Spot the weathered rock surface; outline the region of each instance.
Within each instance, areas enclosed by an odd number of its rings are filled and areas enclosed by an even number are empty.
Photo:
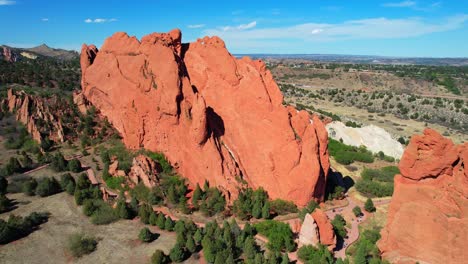
[[[4,58],[2,59],[9,62],[15,62],[17,61],[19,56],[13,51],[9,47],[3,46],[2,45],[0,52],[0,58]]]
[[[375,153],[382,151],[383,153],[396,159],[400,159],[404,151],[402,144],[392,137],[387,131],[380,127],[374,125],[370,125],[359,128],[348,127],[344,123],[337,121],[326,124],[327,131],[330,137],[336,140],[342,139],[344,144],[358,147],[362,145],[367,147],[367,149]]]
[[[387,223],[381,233],[382,237],[378,244],[384,258],[393,263],[466,263],[467,256],[465,244],[468,233],[468,143],[461,145],[454,145],[451,140],[445,138],[433,130],[427,128],[422,135],[417,135],[412,138],[403,156],[399,166],[401,173],[394,178],[395,188],[392,200],[389,209]]]
[[[24,124],[28,131],[32,136],[32,138],[40,143],[44,140],[45,136],[56,142],[64,142],[65,138],[61,120],[56,110],[50,108],[51,102],[47,102],[45,99],[27,94],[22,91],[14,91],[10,89],[7,94],[8,107],[10,112],[16,112],[16,119]],[[55,98],[50,99],[54,100]]]
[[[314,219],[310,214],[306,214],[304,221],[300,230],[299,237],[299,246],[306,245],[311,245],[315,246],[316,245],[320,242],[319,239],[318,227]]]
[[[319,233],[319,239],[321,244],[328,246],[328,250],[333,250],[336,246],[336,242],[337,242],[334,230],[332,225],[325,212],[320,209],[316,209],[313,211],[311,215],[318,227]]]
[[[150,188],[154,187],[159,181],[157,175],[162,172],[162,168],[159,163],[156,162],[152,159],[144,155],[139,155],[133,159],[132,166],[128,176],[131,181],[135,184],[142,182],[145,186]]]
[[[228,199],[235,197],[244,179],[253,189],[262,186],[273,199],[280,198],[294,201],[297,205],[304,205],[312,198],[323,200],[326,177],[329,167],[327,144],[328,139],[325,127],[318,118],[309,116],[306,112],[284,107],[282,94],[264,63],[247,58],[237,59],[228,52],[223,41],[217,37],[199,39],[195,43],[181,44],[181,31],[174,30],[168,33],[154,33],[143,37],[141,41],[124,33],[117,33],[107,39],[99,51],[95,47],[83,45],[81,56],[83,94],[114,126],[121,134],[127,147],[135,149],[143,147],[153,151],[163,152],[181,175],[185,176],[192,185],[208,180],[212,186],[218,186],[226,193]]]

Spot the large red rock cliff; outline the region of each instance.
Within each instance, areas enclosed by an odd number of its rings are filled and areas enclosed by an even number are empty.
[[[382,237],[378,245],[384,257],[394,263],[465,263],[468,256],[465,248],[468,229],[468,143],[457,146],[433,130],[426,129],[423,135],[417,135],[412,138],[403,156],[399,166],[402,174],[395,177],[395,189],[389,209],[387,223],[382,232]]]
[[[229,196],[235,196],[244,182],[254,188],[263,187],[271,197],[291,200],[300,205],[304,205],[312,198],[323,200],[326,177],[329,167],[327,146],[328,138],[325,127],[317,117],[282,105],[283,96],[264,63],[247,58],[237,59],[228,52],[223,41],[217,37],[207,37],[188,44],[181,44],[181,31],[174,30],[168,33],[154,33],[143,37],[141,41],[124,33],[117,33],[107,39],[99,51],[95,46],[83,45],[81,55],[83,95],[106,116],[122,136],[127,148],[143,148],[164,153],[180,174],[188,178],[191,184],[203,184],[206,178],[213,186],[219,186]]]

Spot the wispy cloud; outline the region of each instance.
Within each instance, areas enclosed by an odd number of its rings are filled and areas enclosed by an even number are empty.
[[[113,18],[109,19],[101,18],[97,18],[93,19],[89,18],[83,21],[86,23],[100,23],[113,22],[118,21],[117,19]]]
[[[256,28],[257,22],[255,21],[253,21],[247,24],[242,24],[235,26],[224,26],[219,28],[220,30],[224,32],[231,31],[241,31],[254,28],[255,26]]]
[[[4,0],[0,0],[0,6],[7,5],[15,5],[16,3],[16,1]]]
[[[49,18],[42,18],[41,21],[44,22],[48,22],[49,20]]]
[[[205,27],[205,24],[190,24],[192,25],[188,25],[187,27],[192,29],[201,28]]]
[[[416,6],[416,2],[414,1],[403,1],[401,2],[394,2],[384,3],[383,6],[388,7],[411,7]]]
[[[390,2],[382,4],[382,6],[386,7],[395,8],[410,8],[414,10],[421,11],[432,11],[438,8],[442,5],[442,2],[434,2],[430,4],[424,5],[422,5],[415,1],[404,1],[400,2]]]
[[[433,33],[454,30],[463,27],[464,23],[468,21],[468,14],[463,15],[454,16],[435,22],[417,18],[389,19],[390,18],[373,18],[357,20],[352,20],[334,24],[320,23],[310,23],[298,24],[286,27],[275,27],[245,30],[239,29],[253,28],[256,24],[254,22],[236,27],[226,27],[204,30],[204,34],[220,36],[222,38],[234,48],[248,48],[247,44],[254,46],[267,45],[274,43],[299,40],[311,43],[316,42],[326,42],[361,39],[385,39],[408,38],[416,37]]]

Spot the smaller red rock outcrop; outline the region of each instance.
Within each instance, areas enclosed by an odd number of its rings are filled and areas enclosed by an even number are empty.
[[[59,142],[64,142],[65,138],[62,123],[55,110],[50,108],[48,102],[44,99],[30,95],[22,91],[14,91],[10,89],[7,94],[8,106],[10,112],[16,112],[16,119],[21,122],[26,126],[28,132],[32,135],[33,139],[41,143],[44,139],[41,131],[48,131],[48,136],[51,140]]]
[[[144,155],[139,155],[134,158],[130,172],[128,176],[131,181],[135,184],[142,182],[145,186],[150,188],[154,187],[159,182],[158,175],[163,170],[159,163],[156,162],[152,159]]]
[[[393,263],[466,263],[467,257],[465,244],[468,232],[468,143],[456,146],[452,141],[443,137],[434,130],[426,129],[423,135],[417,135],[413,136],[405,152],[399,165],[401,175],[396,175],[394,179],[394,192],[389,208],[386,225],[381,232],[382,237],[377,244],[383,257]]]
[[[9,48],[5,46],[3,46],[3,51],[1,55],[2,55],[4,60],[10,62],[15,62],[17,61],[19,56],[15,53]]]
[[[311,213],[312,217],[315,221],[318,227],[319,233],[319,239],[321,244],[328,246],[328,250],[333,250],[336,246],[336,238],[333,227],[327,215],[320,209],[316,209]]]

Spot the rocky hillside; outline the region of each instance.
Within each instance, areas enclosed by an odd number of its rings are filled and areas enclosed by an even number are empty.
[[[387,223],[381,233],[382,237],[378,244],[378,246],[384,257],[392,263],[440,263],[442,259],[446,263],[466,263],[465,240],[468,235],[468,168],[468,143],[461,145],[454,145],[451,140],[445,138],[433,130],[426,129],[423,135],[417,135],[412,138],[403,156],[399,166],[402,175],[395,176],[394,183],[395,189],[389,209]]]
[[[10,62],[15,62],[28,59],[32,60],[36,59],[40,57],[46,57],[60,60],[64,60],[68,61],[70,60],[77,59],[79,56],[78,52],[69,50],[59,49],[52,48],[44,44],[36,47],[30,48],[18,48],[6,46],[0,46],[0,59]]]
[[[181,44],[181,31],[174,30],[168,33],[153,33],[139,40],[124,33],[117,33],[107,39],[99,51],[95,46],[83,46],[81,56],[83,94],[114,126],[121,134],[127,147],[135,149],[143,148],[164,153],[180,174],[188,178],[191,184],[202,184],[206,180],[223,190],[229,199],[235,197],[240,189],[246,185],[255,188],[263,187],[273,199],[280,198],[294,201],[297,205],[305,205],[312,197],[323,201],[329,164],[327,146],[328,139],[326,129],[317,116],[311,116],[306,112],[283,106],[283,96],[264,63],[247,58],[237,59],[228,52],[223,41],[217,37],[199,39],[194,43]]]

